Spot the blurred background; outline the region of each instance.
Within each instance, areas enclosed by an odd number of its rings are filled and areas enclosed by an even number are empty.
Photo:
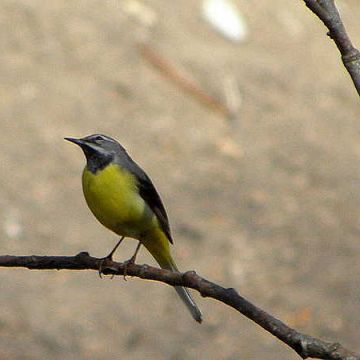
[[[223,34],[211,20],[210,1],[118,1],[80,0],[76,1],[2,0],[0,4],[0,165],[0,254],[72,255],[85,250],[98,257],[106,255],[118,238],[102,227],[90,213],[83,198],[80,179],[84,161],[81,150],[63,140],[64,136],[79,137],[98,132],[116,137],[153,179],[166,205],[175,241],[173,252],[181,270],[192,270],[226,287],[234,287],[244,296],[299,330],[324,339],[342,342],[345,346],[359,351],[360,245],[360,140],[359,99],[334,44],[325,36],[326,30],[301,1],[236,1],[221,26],[234,24],[231,34]],[[99,279],[97,272],[31,271],[20,269],[0,269],[0,359],[228,359],[299,359],[294,353],[266,332],[229,308],[214,301],[194,295],[204,314],[202,326],[194,323],[170,286],[135,279]],[[355,44],[360,45],[360,3],[356,0],[338,1],[347,29]],[[116,260],[128,259],[137,244],[128,240],[117,253]],[[137,262],[155,264],[143,249]]]

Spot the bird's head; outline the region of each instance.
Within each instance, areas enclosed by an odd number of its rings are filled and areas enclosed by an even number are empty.
[[[86,157],[87,161],[87,166],[90,171],[95,172],[103,168],[113,161],[116,155],[122,152],[125,152],[125,150],[117,141],[110,137],[105,135],[98,134],[94,134],[81,138],[74,138],[66,137],[65,140],[69,141],[76,144],[81,147]]]

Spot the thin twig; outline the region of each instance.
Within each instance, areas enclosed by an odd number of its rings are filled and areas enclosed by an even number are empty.
[[[313,358],[333,360],[360,360],[360,355],[350,352],[338,343],[334,343],[326,342],[305,334],[300,333],[253,304],[241,296],[232,288],[225,288],[201,277],[193,271],[182,273],[168,271],[145,265],[127,264],[105,260],[102,264],[102,271],[104,274],[119,275],[123,275],[125,270],[128,276],[133,276],[149,280],[154,280],[165,283],[172,286],[184,286],[196,290],[204,297],[210,297],[230,306],[259,325],[286,344],[299,354],[304,360],[309,357]],[[102,259],[91,257],[86,251],[74,256],[10,256],[8,255],[0,256],[0,267],[22,267],[39,270],[52,269],[60,270],[64,269],[71,270],[94,270],[98,271]]]
[[[354,47],[347,33],[335,4],[334,0],[304,0],[305,4],[312,12],[316,14],[319,18],[329,30],[328,34],[334,41],[341,54],[341,57],[344,65],[352,78],[354,85],[360,97],[360,53],[358,49]]]
[[[182,74],[176,66],[163,56],[158,53],[146,43],[139,43],[139,49],[142,56],[165,76],[182,89],[209,108],[216,111],[226,117],[230,117],[233,115],[228,107],[222,102],[211,95],[203,89],[192,79],[187,75]]]

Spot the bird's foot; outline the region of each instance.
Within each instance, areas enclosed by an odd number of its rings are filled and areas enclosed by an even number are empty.
[[[112,262],[113,261],[112,256],[109,256],[109,255],[105,257],[100,259],[99,263],[99,267],[98,272],[100,278],[102,278],[102,270],[106,267],[106,263]],[[127,273],[127,269],[129,265],[131,265],[135,264],[135,262],[136,256],[132,256],[131,258],[123,262],[124,266],[124,270],[123,277],[125,281],[127,281],[127,277],[126,279]],[[115,275],[114,273],[111,277],[111,279],[113,279]]]
[[[128,260],[124,262],[124,272],[123,276],[125,281],[128,279],[126,279],[127,273],[127,267],[130,265],[135,264],[136,257],[138,253],[141,246],[141,242],[139,240],[139,242],[135,251],[135,252],[132,257]]]
[[[131,265],[135,264],[136,254],[134,254],[131,258],[126,261],[124,261],[124,270],[123,277],[125,281],[127,281],[127,277],[126,279],[127,274],[127,270],[129,265]]]
[[[113,255],[117,249],[124,239],[126,237],[122,236],[119,240],[118,242],[109,254],[105,257],[101,259],[100,260],[98,274],[99,272],[99,277],[102,278],[102,270],[104,266],[103,266],[105,262],[112,262],[113,260]],[[112,275],[111,279],[113,279],[115,275]]]
[[[99,263],[98,274],[101,279],[102,279],[102,270],[103,270],[105,266],[103,266],[107,264],[105,263],[111,262],[113,261],[112,256],[113,255],[109,255],[105,257],[100,259]],[[114,276],[115,275],[112,275],[112,279]]]
[[[105,257],[99,260],[99,267],[98,274],[99,272],[99,277],[102,278],[102,271],[104,267],[104,264],[108,263],[113,261],[113,255],[116,250],[124,238],[125,237],[122,237],[111,252]],[[135,263],[136,257],[138,253],[141,246],[141,242],[139,240],[139,242],[135,251],[135,252],[131,258],[123,263],[124,265],[124,271],[123,275],[125,282],[127,279],[126,280],[127,272],[127,267]],[[111,279],[113,279],[115,275],[114,273],[111,277]]]

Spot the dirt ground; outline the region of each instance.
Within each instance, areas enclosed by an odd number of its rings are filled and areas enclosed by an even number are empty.
[[[50,1],[2,0],[0,4],[0,165],[0,254],[23,254],[74,255],[83,249],[100,258],[110,250],[118,238],[96,222],[85,205],[80,180],[84,159],[79,149],[63,140],[64,136],[82,136],[98,132],[117,137],[153,179],[167,207],[175,241],[173,252],[181,270],[195,269],[199,274],[225,286],[234,287],[243,295],[297,329],[321,338],[339,342],[359,352],[360,266],[360,137],[359,100],[334,45],[326,36],[324,27],[305,7],[302,1],[237,1],[249,27],[249,38],[238,45],[220,36],[201,17],[201,2],[188,0],[179,2],[159,0],[141,2],[146,10],[143,18],[129,10],[134,1]],[[0,269],[0,359],[44,360],[48,359],[101,360],[120,359],[299,359],[294,353],[266,332],[229,308],[194,294],[204,314],[204,322],[200,326],[192,320],[172,289],[164,285],[133,279],[100,279],[95,272],[40,272],[17,269]],[[139,53],[138,43],[146,40],[151,48],[196,80],[207,92],[223,100],[225,78],[238,83],[242,101],[238,115],[231,122],[197,101],[160,73]],[[356,0],[340,1],[343,19],[354,42],[360,46],[360,3]],[[117,259],[127,259],[135,248],[135,242],[128,241],[117,254]],[[143,249],[138,259],[140,263],[155,263]]]

